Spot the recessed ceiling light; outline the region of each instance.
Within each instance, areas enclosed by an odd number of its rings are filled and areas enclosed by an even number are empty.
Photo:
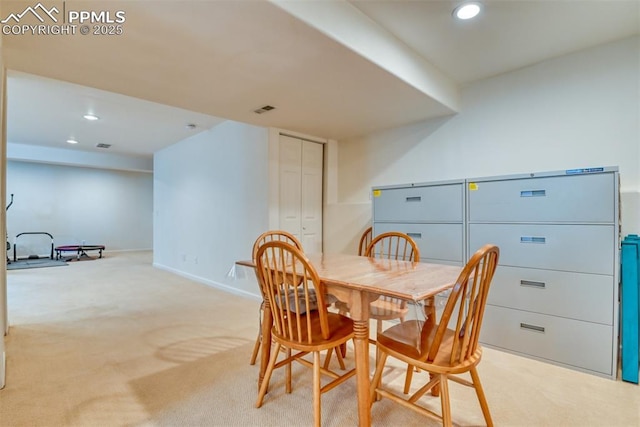
[[[453,14],[457,19],[465,20],[473,18],[479,14],[481,7],[479,3],[471,2],[472,3],[467,2],[459,5],[454,9]]]
[[[66,142],[70,144],[77,144],[78,142],[77,140],[73,139],[68,139]]]
[[[86,120],[93,121],[99,120],[99,117],[93,114],[87,114],[83,116]]]

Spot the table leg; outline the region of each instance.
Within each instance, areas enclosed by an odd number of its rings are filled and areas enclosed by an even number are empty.
[[[358,406],[359,426],[371,426],[370,413],[370,383],[369,360],[369,301],[365,292],[354,292],[350,308],[351,315],[354,322],[354,339],[357,388]]]
[[[264,299],[262,326],[260,370],[259,374],[258,389],[260,389],[266,370],[269,361],[271,348],[271,331],[273,323],[273,318],[268,299]]]

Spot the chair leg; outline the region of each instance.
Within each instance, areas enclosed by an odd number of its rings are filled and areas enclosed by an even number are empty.
[[[377,361],[376,369],[371,383],[370,390],[370,400],[372,405],[374,401],[378,400],[377,396],[376,389],[381,383],[382,374],[386,360],[388,355],[384,352],[380,352],[380,356]]]
[[[286,393],[290,394],[292,391],[292,380],[291,382],[292,374],[292,363],[290,360],[289,363],[287,363],[285,375],[286,383]],[[291,349],[287,348],[286,351],[286,357],[287,359],[291,357]]]
[[[407,367],[405,380],[404,391],[403,389],[404,394],[408,394],[410,390],[414,368],[412,365],[408,364],[407,363]]]
[[[341,370],[345,370],[346,368],[344,361],[344,357],[343,356],[340,348],[336,347],[335,350],[336,354]]]
[[[377,366],[379,358],[380,358],[380,351],[378,348],[376,344],[376,340],[370,338],[369,339],[369,344],[371,344],[375,346],[375,365]],[[378,334],[382,333],[383,327],[382,320],[378,319],[377,321],[376,332],[376,339]]]
[[[329,369],[329,367],[333,352],[333,350],[335,349],[331,348],[329,350],[328,348],[323,368],[325,369]]]
[[[260,306],[259,313],[259,324],[258,333],[250,361],[250,365],[255,365],[259,351],[261,347],[262,343],[262,321],[264,306],[264,299]]]
[[[377,327],[376,331],[377,333],[381,333],[383,328],[383,324],[382,320],[378,319],[377,322]]]
[[[449,391],[448,386],[448,378],[444,375],[440,375],[440,393],[443,424],[444,427],[451,427],[452,423],[450,405]]]
[[[346,367],[344,363],[344,359],[340,349],[338,347],[334,348],[328,349],[323,368],[328,370],[333,353],[335,351],[338,361],[339,364],[341,369],[345,371]]]
[[[314,418],[314,426],[319,427],[321,426],[321,393],[320,370],[320,354],[317,350],[313,355],[314,360],[313,365],[313,396]]]
[[[253,350],[250,362],[250,365],[255,365],[259,352],[261,345],[261,331],[259,330]]]
[[[273,372],[280,349],[281,345],[280,343],[276,343],[275,347],[275,351],[271,351],[270,359],[264,376],[263,381],[260,387],[258,396],[255,407],[259,408],[261,407],[264,397],[267,391],[271,376]]]
[[[475,366],[471,368],[470,372],[472,380],[483,414],[486,423],[488,427],[492,427],[493,424],[488,406],[484,392],[481,384],[480,379]]]

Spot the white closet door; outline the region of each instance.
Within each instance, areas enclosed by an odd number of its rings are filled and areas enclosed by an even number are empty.
[[[280,228],[294,234],[301,242],[306,253],[322,252],[322,182],[323,148],[321,144],[281,135],[279,147],[279,208]]]
[[[302,180],[301,209],[302,243],[306,253],[317,253],[322,252],[322,217],[323,145],[321,144],[308,141],[302,141]]]
[[[280,135],[279,160],[279,204],[280,228],[293,234],[298,238],[301,239],[301,201],[302,147],[301,140]]]

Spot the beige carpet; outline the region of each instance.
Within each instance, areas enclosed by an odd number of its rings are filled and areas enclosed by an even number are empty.
[[[108,254],[102,259],[85,263],[71,263],[65,268],[46,268],[8,272],[10,334],[7,338],[7,385],[0,393],[0,426],[303,426],[312,425],[311,371],[296,364],[293,394],[285,395],[282,371],[274,374],[271,389],[261,409],[254,408],[258,367],[247,365],[257,329],[257,302],[231,295],[151,267],[150,252]],[[640,426],[640,388],[636,385],[606,379],[487,349],[479,369],[496,426]],[[323,424],[327,426],[357,426],[354,378],[323,396]],[[429,426],[438,424],[384,400],[373,405],[372,416],[374,426]],[[458,425],[481,425],[484,421],[472,390],[451,384],[453,418]],[[400,386],[404,369],[389,367],[389,375]]]

